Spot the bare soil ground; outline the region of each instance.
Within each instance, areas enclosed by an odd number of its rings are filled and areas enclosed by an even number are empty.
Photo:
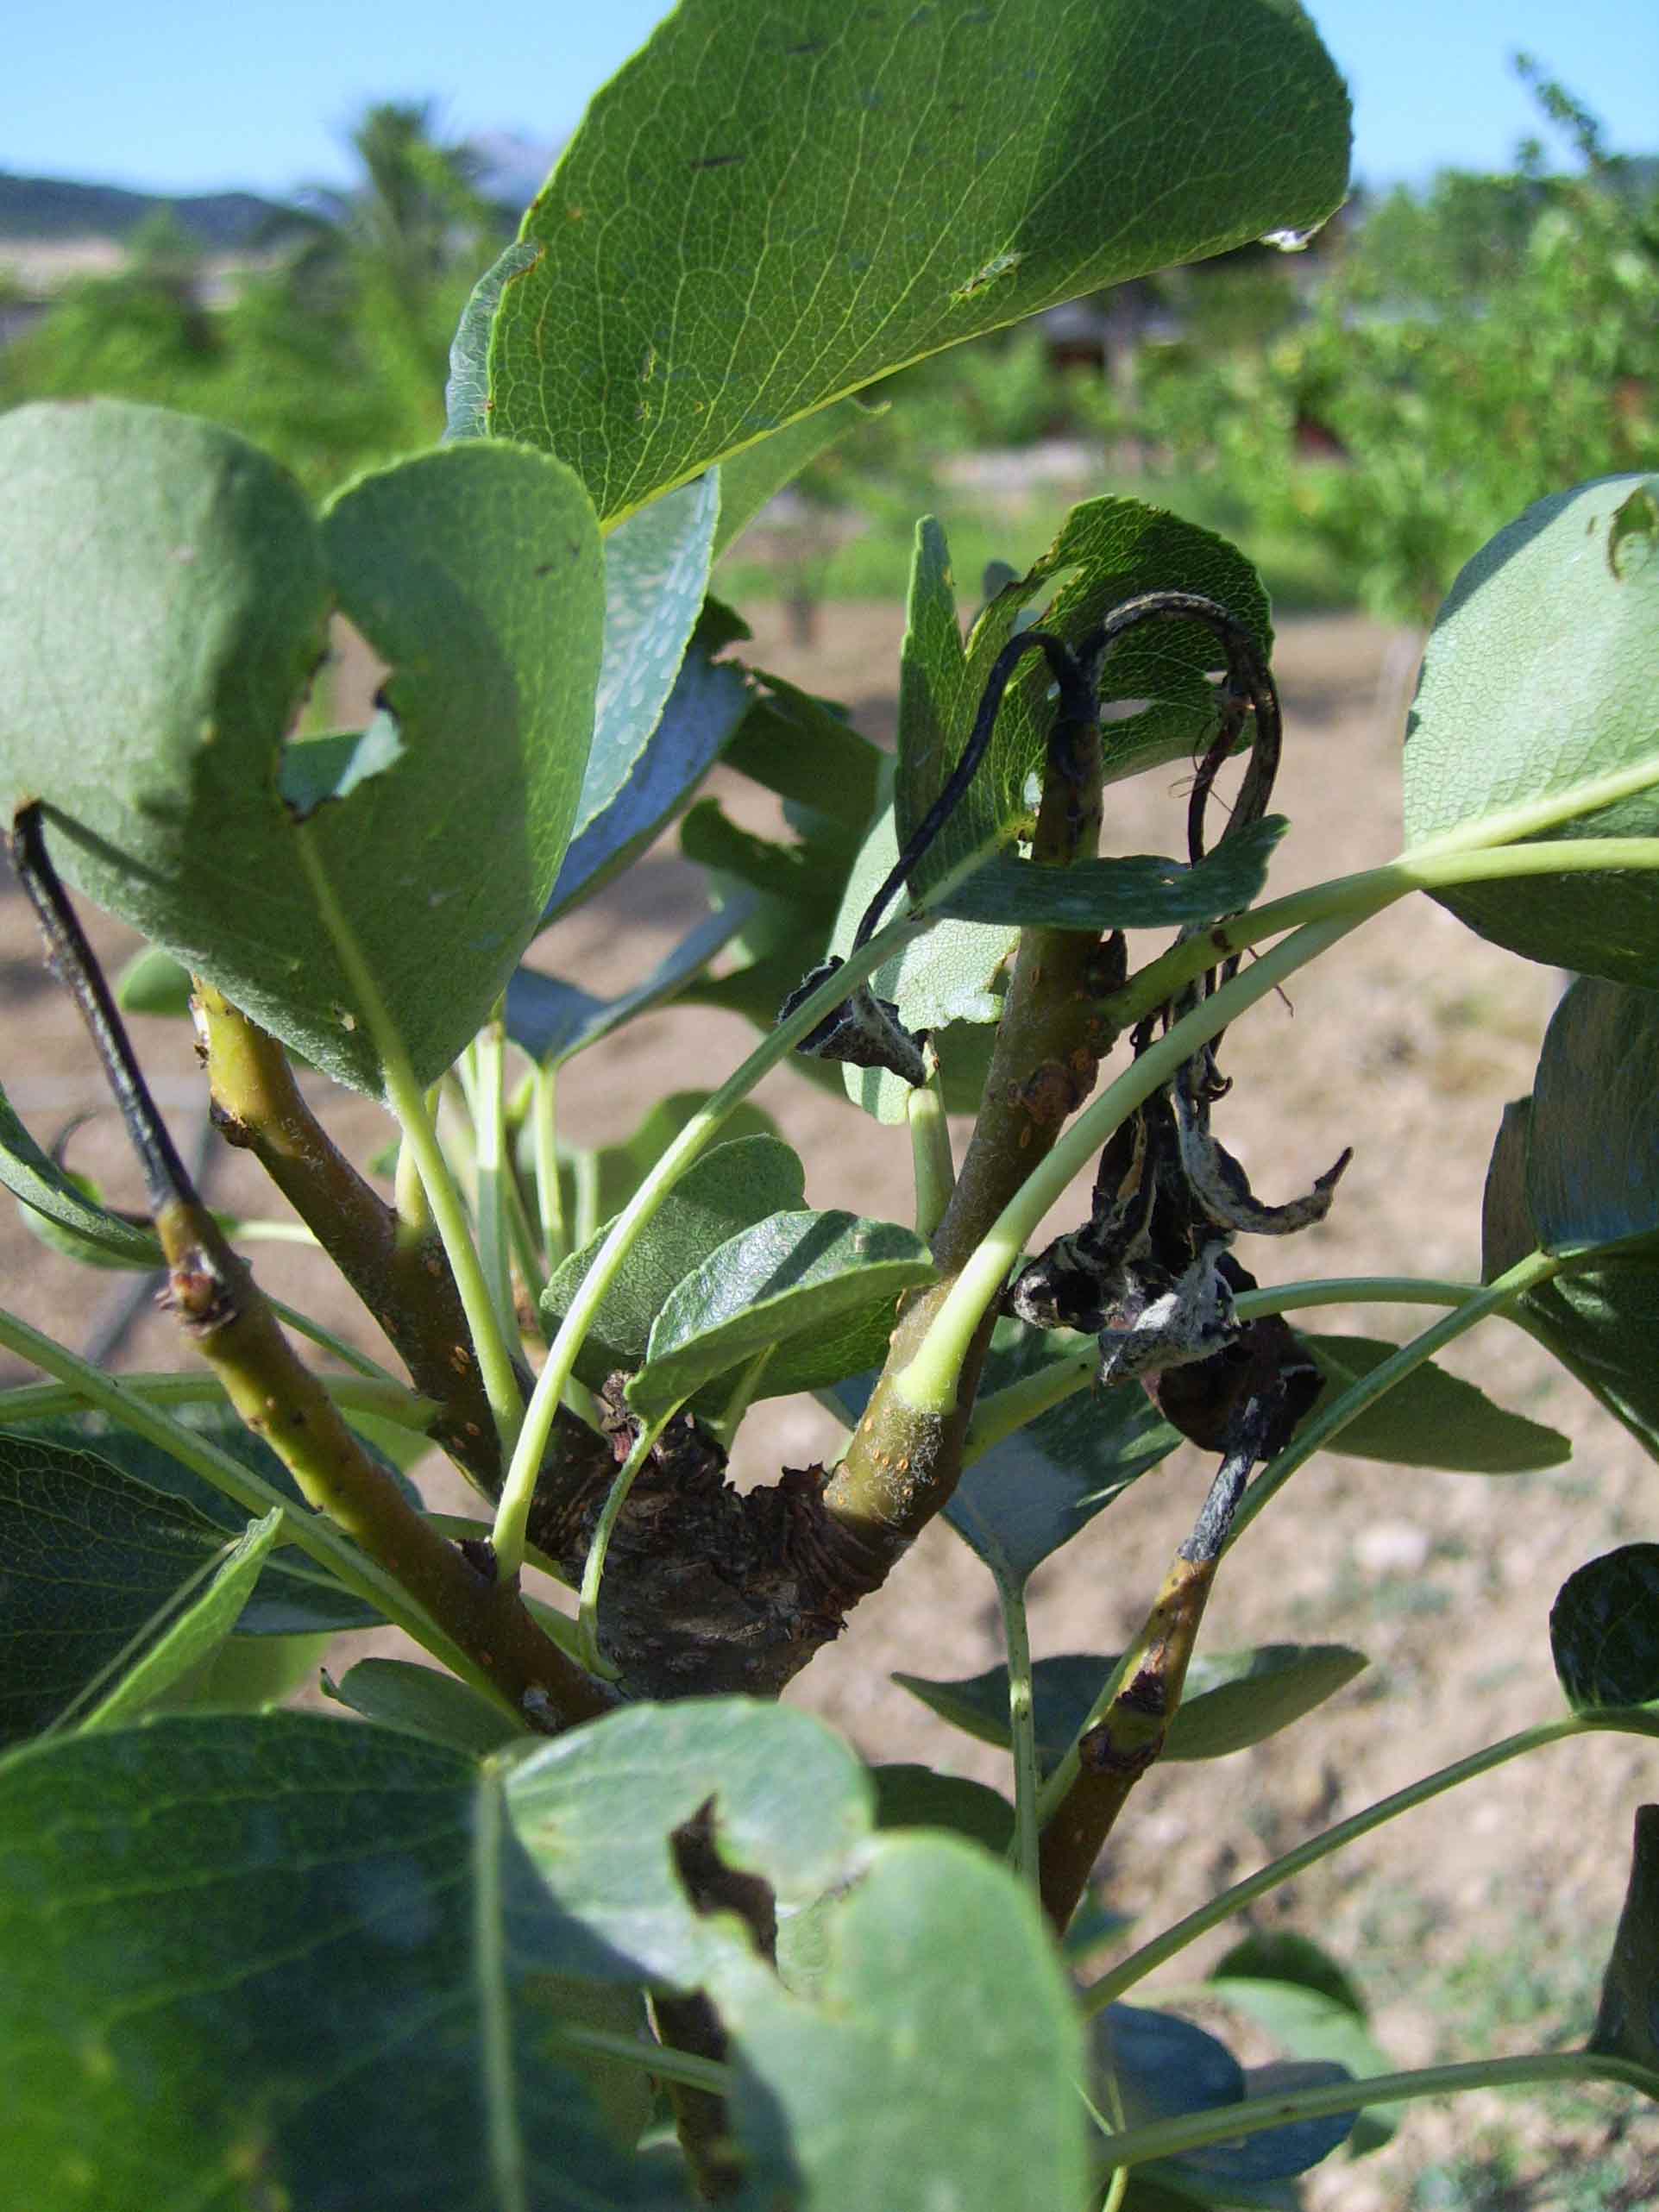
[[[1569,1432],[1575,1456],[1562,1470],[1503,1480],[1401,1470],[1331,1455],[1300,1474],[1230,1557],[1205,1627],[1210,1650],[1274,1640],[1351,1642],[1370,1655],[1369,1670],[1314,1719],[1228,1763],[1156,1770],[1141,1789],[1105,1863],[1110,1901],[1148,1934],[1279,1850],[1420,1775],[1559,1708],[1545,1635],[1550,1601],[1569,1570],[1615,1543],[1654,1536],[1656,1470],[1625,1435],[1518,1332],[1494,1323],[1448,1361],[1511,1405]],[[1382,917],[1229,1033],[1221,1133],[1269,1197],[1301,1189],[1348,1143],[1357,1154],[1329,1220],[1293,1246],[1248,1254],[1259,1274],[1478,1274],[1480,1185],[1503,1102],[1526,1090],[1559,979],[1484,946],[1424,901]],[[1304,1931],[1356,1964],[1385,2045],[1398,2065],[1582,2039],[1622,1892],[1634,1807],[1659,1792],[1654,1747],[1610,1738],[1555,1748],[1436,1801],[1275,1895],[1259,1920]],[[1411,2112],[1393,2146],[1361,2165],[1332,2161],[1307,2188],[1317,2212],[1421,2206],[1585,2212],[1659,2198],[1659,2126],[1611,2099],[1480,2097]],[[1289,727],[1279,802],[1294,822],[1273,871],[1276,891],[1385,859],[1398,848],[1398,716],[1379,705],[1388,635],[1355,617],[1288,623],[1279,657]],[[1001,1759],[948,1730],[889,1681],[894,1670],[958,1677],[1001,1656],[986,1574],[941,1524],[790,1693],[882,1759],[916,1759],[1002,1784]],[[1116,1650],[1138,1624],[1209,1474],[1189,1451],[1142,1482],[1037,1576],[1032,1612],[1036,1653]],[[0,990],[7,1088],[41,1141],[104,1103],[100,1084],[69,1003],[42,971],[26,907],[9,882],[0,896]],[[571,1070],[561,1100],[564,1129],[578,1142],[617,1139],[663,1091],[717,1083],[753,1041],[736,1019],[672,1009],[643,1019]],[[703,909],[701,881],[669,839],[620,886],[564,923],[537,958],[598,988],[640,977]],[[908,1216],[907,1144],[784,1071],[759,1096],[808,1162],[810,1202]],[[753,658],[851,705],[864,729],[890,736],[901,611],[885,606],[829,608],[810,647],[763,608]],[[123,1279],[80,1271],[44,1250],[6,1208],[0,1226],[7,1302],[73,1345],[85,1342]],[[1173,770],[1112,794],[1108,835],[1119,851],[1174,850],[1181,806]],[[791,1400],[741,1452],[739,1473],[753,1479],[833,1452],[838,1430],[817,1406]],[[274,1244],[255,1252],[263,1282],[349,1334],[363,1329],[314,1254]],[[135,1025],[162,1099],[187,1133],[203,1092],[183,1024]],[[71,1157],[124,1203],[139,1198],[107,1110],[75,1135]],[[230,1155],[216,1170],[215,1200],[258,1214],[278,1212],[247,1161]],[[333,1094],[330,1122],[361,1159],[389,1133],[376,1108]],[[121,1355],[134,1368],[185,1364],[162,1317],[144,1317]],[[1404,1337],[1428,1317],[1372,1308],[1319,1323]],[[716,782],[745,820],[765,821],[751,786]],[[117,964],[132,940],[99,924],[98,947]],[[1215,1941],[1173,1970],[1188,1982],[1222,1947]]]

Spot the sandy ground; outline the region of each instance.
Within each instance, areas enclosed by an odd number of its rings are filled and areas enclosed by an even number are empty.
[[[1351,1642],[1371,1668],[1316,1719],[1228,1763],[1156,1771],[1141,1788],[1105,1865],[1110,1901],[1148,1934],[1265,1858],[1419,1775],[1560,1708],[1545,1637],[1549,1604],[1567,1572],[1615,1543],[1653,1535],[1655,1471],[1631,1441],[1518,1333],[1495,1323],[1448,1362],[1575,1442],[1563,1469],[1499,1481],[1327,1457],[1300,1474],[1230,1557],[1204,1632],[1213,1650],[1273,1640]],[[1356,1155],[1329,1221],[1289,1247],[1245,1254],[1262,1278],[1358,1273],[1478,1274],[1480,1185],[1502,1103],[1527,1088],[1558,979],[1484,946],[1427,902],[1381,917],[1229,1033],[1219,1131],[1268,1197],[1302,1189],[1348,1143]],[[1659,1753],[1643,1741],[1612,1738],[1554,1748],[1423,1808],[1270,1899],[1259,1924],[1298,1927],[1354,1963],[1398,2065],[1581,2039],[1621,1895],[1634,1807],[1659,1793]],[[1620,2101],[1475,2099],[1413,2112],[1393,2146],[1369,2162],[1322,2168],[1307,2191],[1317,2212],[1373,2212],[1400,2206],[1589,2208],[1647,2203],[1659,2192],[1659,2122],[1619,2125]],[[1279,657],[1290,732],[1278,798],[1295,825],[1274,865],[1275,891],[1386,859],[1398,847],[1398,714],[1379,701],[1388,637],[1356,617],[1289,623]],[[1002,1761],[945,1727],[889,1681],[895,1668],[943,1678],[974,1673],[1000,1656],[991,1587],[980,1566],[941,1524],[790,1693],[881,1758],[917,1759],[1001,1783]],[[1203,1490],[1206,1467],[1188,1451],[1140,1485],[1035,1578],[1031,1618],[1036,1653],[1116,1649],[1137,1624]],[[589,1144],[625,1134],[653,1095],[720,1080],[753,1041],[736,1019],[671,1009],[644,1018],[571,1070],[561,1096],[565,1133]],[[0,896],[3,1075],[15,1103],[44,1142],[104,1097],[71,1007],[41,969],[25,905],[9,882]],[[562,925],[537,958],[598,988],[640,977],[703,909],[701,880],[669,838],[627,880]],[[784,1071],[758,1094],[808,1162],[809,1202],[908,1217],[908,1145]],[[828,609],[810,646],[762,611],[753,658],[849,705],[872,735],[890,736],[901,612],[889,607]],[[0,1234],[9,1303],[74,1345],[94,1331],[123,1283],[48,1255],[5,1208]],[[1181,802],[1173,770],[1113,794],[1108,836],[1119,851],[1176,850]],[[354,1310],[315,1254],[273,1244],[255,1254],[266,1285],[361,1336]],[[139,1045],[188,1147],[203,1091],[182,1024],[139,1021]],[[739,1461],[751,1478],[833,1451],[838,1430],[814,1404],[789,1401]],[[75,1134],[70,1157],[125,1203],[139,1197],[107,1109]],[[378,1109],[333,1093],[330,1122],[361,1159],[386,1139]],[[260,1214],[276,1210],[246,1160],[225,1156],[216,1169],[215,1200]],[[134,1368],[184,1365],[165,1321],[146,1315],[121,1354]],[[1429,1317],[1373,1308],[1320,1323],[1404,1336]],[[764,824],[753,788],[716,779],[736,813]],[[131,939],[100,924],[99,949],[117,963]],[[1212,1942],[1175,1969],[1186,1982],[1220,1947]]]

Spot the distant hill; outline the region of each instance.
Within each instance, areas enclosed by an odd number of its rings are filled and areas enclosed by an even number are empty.
[[[235,192],[167,198],[114,187],[0,173],[0,242],[43,243],[91,237],[123,240],[165,210],[202,248],[220,253],[246,247],[274,221],[291,212],[280,204],[248,192]]]

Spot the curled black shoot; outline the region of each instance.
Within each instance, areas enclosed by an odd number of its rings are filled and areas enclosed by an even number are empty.
[[[20,882],[35,913],[47,943],[48,964],[72,993],[91,1035],[142,1170],[151,1210],[159,1214],[168,1203],[196,1202],[192,1182],[148,1090],[101,968],[69,900],[46,845],[42,807],[35,802],[18,810],[8,837],[9,850]]]

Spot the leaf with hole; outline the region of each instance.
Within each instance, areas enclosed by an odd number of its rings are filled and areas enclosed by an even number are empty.
[[[1453,839],[1461,846],[1513,837],[1505,820],[1516,808],[1543,808],[1549,820],[1524,833],[1542,839],[1646,838],[1659,834],[1659,558],[1651,538],[1621,541],[1621,518],[1651,498],[1654,479],[1610,477],[1541,500],[1486,544],[1459,575],[1431,632],[1406,732],[1404,821],[1410,845]],[[1638,986],[1651,982],[1659,950],[1659,875],[1639,870],[1519,878],[1460,887],[1432,894],[1476,933],[1530,958]]]
[[[1489,1474],[1505,1474],[1562,1464],[1571,1456],[1571,1442],[1559,1432],[1496,1405],[1481,1390],[1428,1361],[1422,1364],[1342,1430],[1332,1447],[1339,1452],[1405,1466]],[[1310,1350],[1326,1381],[1320,1407],[1391,1358],[1399,1348],[1386,1340],[1333,1335],[1305,1335],[1299,1340]]]
[[[650,1329],[646,1363],[628,1386],[629,1402],[645,1417],[657,1417],[765,1350],[775,1354],[760,1379],[763,1396],[814,1387],[839,1379],[833,1371],[817,1373],[837,1332],[862,1323],[851,1356],[856,1360],[866,1337],[884,1345],[900,1296],[935,1276],[927,1243],[909,1229],[839,1211],[796,1210],[770,1215],[718,1247],[671,1290]]]
[[[1167,19],[1152,0],[1113,0],[1059,11],[1036,0],[994,0],[971,9],[780,10],[766,0],[688,0],[598,97],[526,217],[522,236],[538,257],[504,286],[494,317],[488,368],[492,430],[545,445],[579,468],[603,518],[624,514],[732,455],[922,356],[1111,283],[1326,218],[1345,191],[1349,123],[1342,86],[1305,16],[1259,0],[1203,0],[1184,28],[1180,68],[1168,66]]]
[[[1183,1702],[1171,1722],[1162,1758],[1187,1761],[1222,1757],[1264,1741],[1299,1720],[1354,1678],[1367,1663],[1362,1654],[1342,1645],[1268,1644],[1237,1653],[1198,1655],[1190,1665]],[[1045,1773],[1058,1766],[1119,1663],[1118,1656],[1071,1654],[1038,1660],[1032,1668],[1038,1756]],[[964,1681],[939,1681],[898,1673],[891,1678],[947,1721],[981,1740],[1005,1748],[1009,1744],[1008,1669],[1000,1666]]]
[[[1071,2086],[1081,2057],[1076,2010],[1033,1900],[981,1847],[927,1831],[877,1832],[875,1781],[853,1752],[815,1720],[790,1708],[732,1699],[629,1707],[543,1746],[513,1766],[505,1783],[514,1832],[561,1907],[634,1976],[710,1992],[731,2039],[738,2133],[753,2186],[843,2212],[889,2201],[891,2176],[903,2175],[905,2201],[936,2201],[977,2212],[1082,2202],[1084,2121]],[[776,1932],[790,1986],[757,1953],[735,1906]],[[942,2045],[933,2028],[947,2016],[952,2033]]]
[[[506,446],[456,443],[358,479],[315,521],[290,480],[232,433],[150,408],[101,401],[17,409],[0,421],[0,527],[9,550],[0,598],[0,654],[15,671],[0,710],[0,800],[44,803],[53,858],[70,881],[228,994],[262,1024],[336,1078],[373,1093],[382,1087],[378,1056],[302,865],[281,788],[346,790],[315,813],[307,829],[422,1083],[441,1075],[487,1015],[536,924],[564,851],[588,746],[603,611],[597,529],[581,486],[549,457]],[[337,606],[390,666],[381,710],[360,745],[284,738],[324,650],[326,618]]]
[[[644,1365],[653,1324],[676,1285],[728,1238],[769,1215],[800,1206],[804,1195],[804,1172],[797,1154],[776,1137],[757,1136],[726,1141],[701,1156],[676,1185],[643,1229],[602,1301],[577,1360],[577,1375],[597,1389],[614,1369],[637,1370]],[[542,1313],[548,1328],[556,1328],[569,1310],[608,1233],[608,1223],[581,1250],[562,1264],[542,1297]]]
[[[0,1768],[0,2039],[9,2053],[9,2202],[72,2212],[130,2204],[242,2203],[250,2173],[286,2202],[422,2212],[438,2203],[464,2212],[574,2212],[594,2203],[675,2211],[690,2201],[671,2169],[627,2156],[650,2107],[644,2073],[562,2046],[561,2029],[601,2024],[623,2035],[638,2029],[638,2001],[590,1986],[619,1964],[535,1879],[503,1813],[500,1777],[455,1752],[373,1726],[287,1713],[168,1720],[41,1745]]]

